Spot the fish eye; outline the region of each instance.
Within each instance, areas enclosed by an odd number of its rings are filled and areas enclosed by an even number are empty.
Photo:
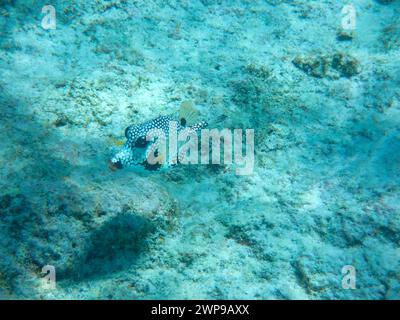
[[[122,169],[123,167],[123,166],[120,160],[119,160],[115,162],[112,162],[111,159],[108,163],[108,165],[110,169],[110,170],[114,171],[118,169]]]
[[[142,148],[146,147],[149,143],[149,141],[146,141],[145,137],[140,137],[136,140],[135,145],[135,147]]]
[[[137,130],[135,126],[133,125],[128,126],[125,130],[125,137],[128,139],[135,135]]]

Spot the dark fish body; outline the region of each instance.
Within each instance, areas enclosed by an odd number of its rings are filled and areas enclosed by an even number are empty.
[[[186,120],[182,118],[178,121],[174,116],[161,116],[137,125],[131,125],[126,128],[125,133],[127,141],[121,150],[110,160],[109,165],[112,170],[120,169],[131,166],[140,166],[149,171],[159,170],[163,165],[158,163],[156,164],[149,164],[147,157],[150,151],[157,153],[157,148],[158,138],[147,140],[149,132],[160,132],[167,138],[171,127],[175,127],[178,134],[183,130],[188,129],[194,133],[207,126],[207,122],[200,122],[191,126],[186,126]],[[167,167],[172,164],[166,164]]]

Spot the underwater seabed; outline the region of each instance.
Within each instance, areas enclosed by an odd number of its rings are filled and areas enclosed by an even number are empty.
[[[400,299],[400,221],[399,217],[400,155],[400,2],[396,0],[319,1],[237,0],[70,1],[52,0],[47,4],[54,8],[56,24],[52,25],[51,10],[38,1],[6,0],[0,4],[0,298],[35,299]],[[254,129],[255,159],[253,175],[239,176],[231,165],[181,165],[162,172],[137,171],[133,168],[111,171],[106,164],[125,142],[125,128],[163,115],[176,114],[183,101],[190,101],[210,128]],[[349,21],[352,29],[343,28]]]

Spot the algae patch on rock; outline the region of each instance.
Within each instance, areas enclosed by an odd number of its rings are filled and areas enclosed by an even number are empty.
[[[335,79],[342,77],[350,78],[357,75],[360,71],[360,64],[357,59],[348,54],[340,52],[328,55],[324,54],[306,55],[302,55],[298,56],[293,60],[293,64],[298,68],[303,71],[307,74],[314,77],[321,78],[326,78]]]

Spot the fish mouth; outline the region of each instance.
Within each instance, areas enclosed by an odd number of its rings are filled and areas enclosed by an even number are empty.
[[[110,159],[108,162],[108,166],[111,171],[117,171],[118,169],[122,169],[122,165],[120,161],[116,162],[112,162]]]

